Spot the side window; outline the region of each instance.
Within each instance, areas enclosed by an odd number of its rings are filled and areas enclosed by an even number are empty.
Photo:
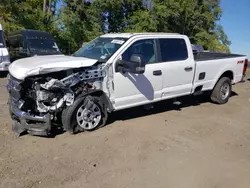
[[[161,51],[162,60],[163,62],[176,61],[186,60],[188,57],[188,55],[186,43],[184,39],[159,39]]]
[[[126,61],[130,61],[133,54],[134,55],[140,55],[142,58],[143,63],[148,64],[152,63],[156,63],[155,45],[155,43],[153,39],[144,39],[146,40],[141,40],[137,41],[130,46],[122,55],[122,59]]]
[[[25,39],[24,41],[24,39],[21,35],[19,38],[19,52],[26,54],[27,54],[27,43]]]
[[[23,41],[23,37],[19,35],[18,37],[18,41],[19,47],[18,45],[19,51],[19,52],[23,52],[23,45],[24,47]]]
[[[12,37],[8,38],[10,48],[14,49],[15,48],[17,47],[17,41],[16,37]]]
[[[19,50],[20,45],[20,41],[19,38],[20,40],[19,36],[15,35],[17,36],[13,36],[12,44],[12,48],[13,46],[14,51],[18,52]]]
[[[27,52],[28,47],[27,46],[27,41],[25,40],[23,40],[23,47],[26,52]]]
[[[22,36],[20,35],[12,35],[10,36],[9,36],[8,40],[9,46],[9,50],[10,58],[11,62],[15,61],[20,55],[20,48],[21,46],[23,50],[23,45],[20,39],[21,39]]]
[[[18,44],[17,36],[12,36],[8,39],[9,41],[9,48],[10,52],[9,50],[11,56],[16,56],[16,52],[18,47],[19,47],[19,42]]]

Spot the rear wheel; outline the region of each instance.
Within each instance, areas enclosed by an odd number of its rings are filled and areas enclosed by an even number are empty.
[[[231,81],[230,79],[226,77],[222,77],[217,83],[212,92],[211,97],[212,102],[219,104],[223,104],[227,103],[231,95],[232,88]]]
[[[105,105],[101,102],[99,97],[91,96],[85,96],[87,97],[80,98],[75,101],[73,105],[65,109],[62,114],[62,121],[64,129],[72,134],[84,131],[92,131],[102,127],[106,124],[107,118],[107,111]]]

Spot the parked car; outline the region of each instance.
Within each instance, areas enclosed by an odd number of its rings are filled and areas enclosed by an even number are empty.
[[[3,29],[1,23],[0,25],[0,71],[8,71],[8,67],[10,63],[10,60],[8,51],[6,47],[6,43],[5,41]]]
[[[19,31],[13,32],[9,34],[8,38],[8,42],[11,61],[12,62],[18,59],[23,58],[34,56],[51,55],[60,55],[62,54],[59,49],[54,39],[49,33],[35,30],[21,30]]]
[[[227,103],[231,94],[232,85],[241,81],[246,70],[247,60],[245,55],[200,52],[194,56],[188,36],[176,34],[142,33],[123,33],[119,34],[104,34],[85,45],[72,56],[40,56],[17,60],[10,65],[9,69],[10,73],[8,83],[10,113],[13,121],[13,130],[18,134],[26,130],[32,135],[48,135],[54,121],[61,119],[64,129],[72,133],[83,131],[92,131],[105,125],[108,113],[154,102],[192,94],[196,95],[206,91],[211,91],[211,100],[216,103],[221,104]]]

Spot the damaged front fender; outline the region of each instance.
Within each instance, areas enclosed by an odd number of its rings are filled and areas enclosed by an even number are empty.
[[[97,66],[97,67],[74,73],[60,80],[53,78],[46,82],[41,84],[37,83],[35,87],[36,91],[36,98],[37,110],[42,113],[56,111],[61,108],[62,108],[65,103],[67,107],[68,106],[72,105],[75,99],[75,95],[79,95],[79,92],[88,93],[89,91],[86,92],[87,89],[94,90],[101,89],[101,79],[105,76],[105,72],[103,71],[101,66]]]

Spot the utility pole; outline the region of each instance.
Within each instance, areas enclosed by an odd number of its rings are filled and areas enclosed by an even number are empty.
[[[51,10],[51,0],[49,0],[48,11],[49,13]]]
[[[46,8],[47,0],[43,0],[43,12],[46,12]]]

